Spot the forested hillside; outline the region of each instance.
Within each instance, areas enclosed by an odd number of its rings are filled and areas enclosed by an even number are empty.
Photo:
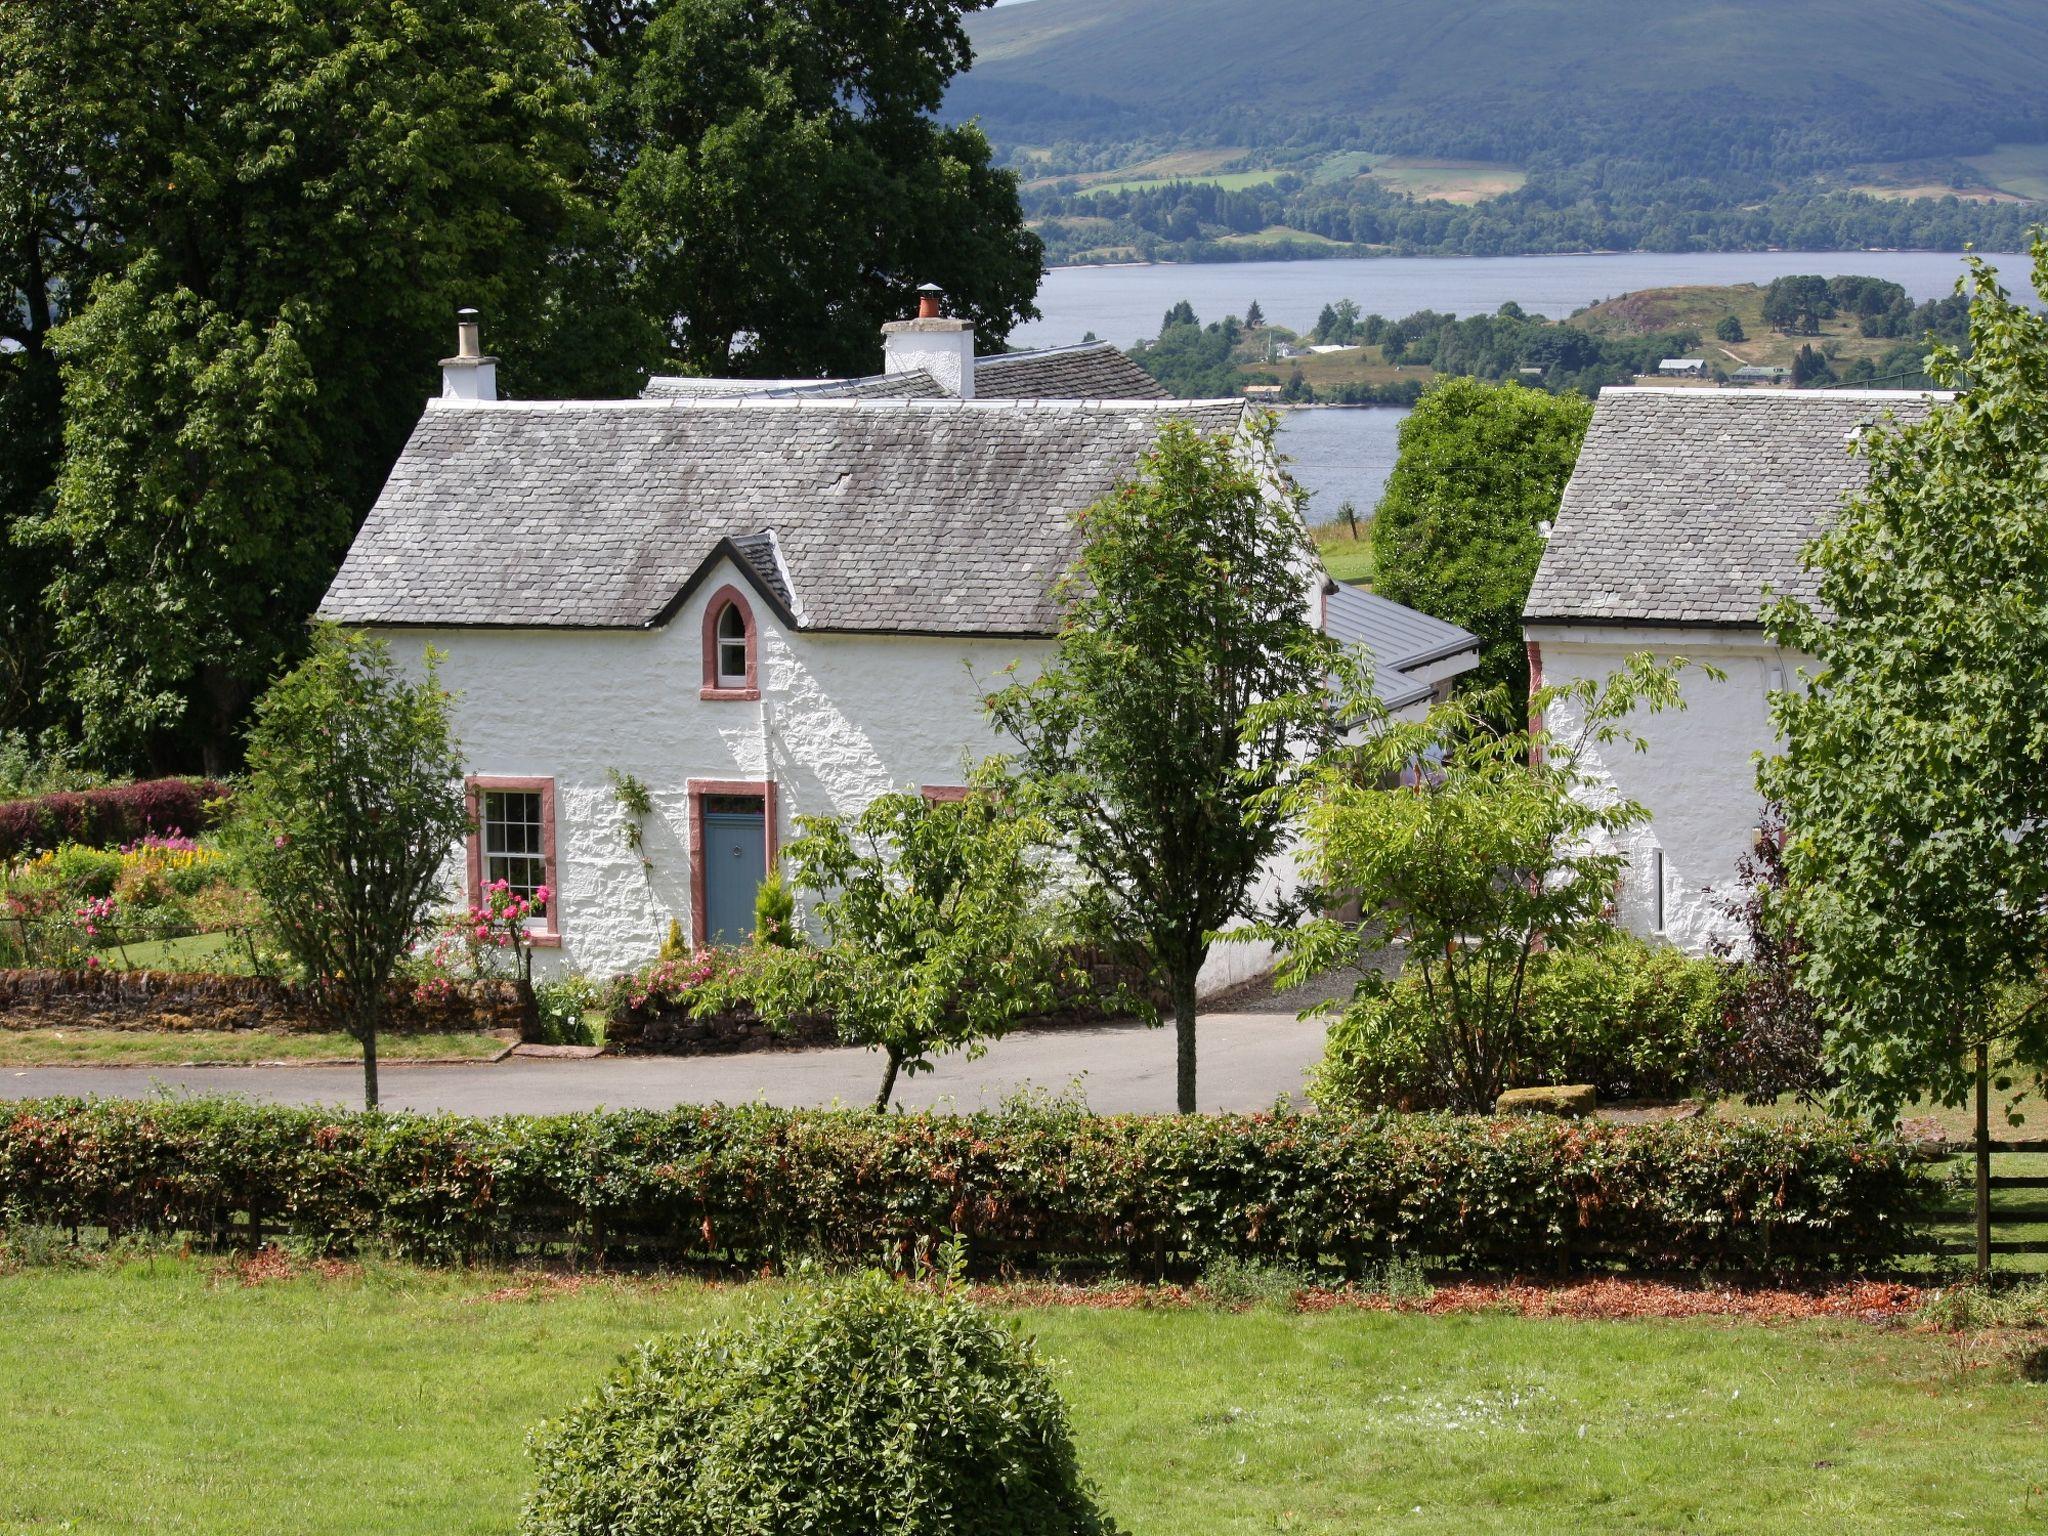
[[[984,13],[971,24],[977,63],[949,92],[948,113],[977,116],[1019,173],[1054,256],[1234,258],[1331,253],[1334,245],[1477,254],[1595,248],[1727,249],[1763,246],[2018,246],[2048,192],[2048,8],[2002,0],[1720,0],[1712,5],[1606,0],[1292,0],[1036,0]]]

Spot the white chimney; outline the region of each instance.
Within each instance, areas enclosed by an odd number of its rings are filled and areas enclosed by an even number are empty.
[[[457,355],[440,360],[444,378],[442,398],[472,401],[493,401],[497,398],[495,380],[496,357],[481,355],[478,313],[473,307],[457,310],[458,326],[458,348]]]
[[[919,312],[915,319],[888,322],[883,325],[886,376],[923,369],[948,393],[967,400],[974,399],[974,332],[970,321],[940,317],[940,288],[927,283],[919,288]]]

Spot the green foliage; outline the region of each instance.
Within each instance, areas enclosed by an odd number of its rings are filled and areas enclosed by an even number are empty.
[[[51,513],[19,524],[15,536],[59,551],[44,599],[54,611],[63,657],[52,680],[78,710],[85,748],[103,762],[129,759],[197,707],[205,739],[216,744],[229,734],[250,694],[301,642],[304,615],[316,604],[349,537],[349,514],[321,473],[316,382],[298,339],[312,316],[294,300],[268,325],[239,320],[174,280],[164,261],[146,254],[96,292],[95,302],[56,338],[66,384],[66,458]]]
[[[617,192],[617,233],[632,262],[631,290],[683,369],[695,373],[864,373],[876,366],[880,323],[911,313],[918,283],[944,287],[952,313],[975,321],[980,344],[999,348],[1013,323],[1030,315],[1041,267],[1041,243],[1023,226],[1013,174],[993,168],[988,143],[976,125],[941,126],[932,118],[948,82],[969,60],[960,0],[920,0],[908,6],[777,7],[764,12],[718,0],[673,0],[659,7],[607,84],[622,95],[621,150],[630,160]]]
[[[603,1023],[595,1016],[608,1000],[607,988],[576,969],[534,983],[533,996],[540,1043],[571,1045],[602,1045]]]
[[[567,31],[544,0],[373,0],[345,6],[279,7],[256,0],[142,0],[116,7],[23,0],[0,56],[0,106],[30,168],[41,263],[8,263],[0,291],[32,308],[56,292],[63,319],[34,343],[62,365],[61,388],[44,406],[62,426],[64,464],[7,514],[52,575],[42,600],[57,625],[56,672],[42,682],[46,713],[76,716],[95,752],[226,760],[247,701],[277,667],[304,652],[303,623],[418,414],[423,362],[445,350],[449,314],[460,303],[480,304],[514,334],[538,313],[584,154],[583,86]],[[173,85],[137,92],[137,72]]]
[[[691,955],[691,948],[681,928],[679,919],[672,917],[658,952],[658,961],[678,961],[686,959]]]
[[[1833,316],[1836,311],[1835,299],[1826,279],[1815,275],[1788,275],[1773,279],[1766,291],[1762,307],[1764,319],[1783,333],[1813,335],[1818,333],[1820,320]]]
[[[1499,699],[1440,703],[1421,722],[1394,721],[1370,693],[1356,690],[1343,712],[1359,721],[1358,740],[1332,747],[1291,795],[1303,818],[1302,868],[1326,912],[1355,900],[1363,921],[1351,924],[1328,916],[1251,930],[1283,950],[1282,978],[1291,982],[1339,966],[1368,966],[1340,1026],[1372,1060],[1421,1062],[1420,1081],[1454,1107],[1484,1112],[1532,1058],[1535,1036],[1528,986],[1537,953],[1608,940],[1607,908],[1627,862],[1617,848],[1624,835],[1649,819],[1644,806],[1612,793],[1589,753],[1646,748],[1627,723],[1634,711],[1682,707],[1676,676],[1683,660],[1660,665],[1639,654],[1603,683],[1589,678],[1539,691],[1530,702],[1540,725],[1503,730],[1490,723]],[[1406,1007],[1372,963],[1397,945],[1402,953]],[[1372,1081],[1360,1089],[1370,1103],[1399,1099],[1396,1081]]]
[[[934,1055],[959,1048],[975,1056],[1019,1019],[1048,1011],[1059,991],[1059,950],[1046,904],[1048,826],[1005,794],[998,773],[979,769],[965,799],[932,801],[914,790],[881,795],[850,821],[830,816],[802,816],[783,856],[798,885],[815,894],[826,941],[815,953],[756,946],[753,964],[726,971],[701,989],[693,1011],[720,1011],[744,1000],[772,1027],[785,1028],[801,1015],[829,1014],[848,1043],[881,1048],[887,1061],[876,1107],[887,1107],[898,1073],[930,1071]]]
[[[1506,384],[1491,386],[1462,378],[1433,384],[1399,430],[1399,454],[1374,520],[1375,590],[1392,600],[1469,629],[1481,639],[1481,660],[1468,684],[1503,695],[1502,722],[1525,713],[1529,681],[1520,618],[1543,548],[1539,525],[1553,519],[1592,413],[1589,402]]]
[[[442,874],[449,850],[469,826],[460,755],[449,728],[448,697],[439,686],[434,653],[425,655],[423,679],[414,682],[398,671],[384,642],[323,627],[314,634],[312,656],[270,689],[258,705],[248,748],[249,774],[223,839],[268,913],[279,941],[300,966],[319,1004],[364,1044],[366,1104],[377,1104],[376,1037],[394,969],[432,929],[443,894]]]
[[[606,770],[608,779],[613,788],[613,798],[622,815],[622,834],[627,846],[644,867],[647,863],[644,846],[645,818],[653,812],[652,796],[643,780],[628,772],[613,767]]]
[[[1870,466],[1868,482],[1806,554],[1819,580],[1815,604],[1781,599],[1765,615],[1775,642],[1816,658],[1805,687],[1771,696],[1785,753],[1764,765],[1764,791],[1785,810],[1787,898],[1803,949],[1799,975],[1827,1026],[1826,1052],[1847,1099],[1887,1114],[1920,1093],[1956,1105],[1970,1090],[1969,1047],[1985,1042],[2001,1088],[2048,1065],[2048,1009],[2002,1006],[2048,971],[2048,781],[2039,770],[2048,733],[2048,319],[2012,302],[1981,261],[1971,260],[1971,357],[1938,346],[1929,371],[1964,392],[1915,423],[1881,417],[1854,445]],[[2048,239],[2033,250],[2034,287],[2048,295]]]
[[[1502,1088],[1590,1083],[1602,1100],[1675,1097],[1703,1086],[1717,1041],[1730,968],[1617,933],[1584,945],[1531,955],[1522,983],[1522,1023],[1517,1053],[1501,1073]],[[1365,993],[1334,1022],[1311,1084],[1311,1096],[1326,1112],[1355,1113],[1383,1107],[1438,1109],[1458,1101],[1458,1082],[1444,1067],[1454,1054],[1440,1034],[1449,1021],[1426,969],[1416,965],[1391,984]]]
[[[795,925],[795,897],[789,884],[779,868],[770,872],[757,888],[754,906],[754,938],[756,943],[787,948],[796,946],[801,939]]]
[[[1181,300],[1169,312],[1156,341],[1139,344],[1129,355],[1176,398],[1193,399],[1220,398],[1237,393],[1244,381],[1243,371],[1232,355],[1242,336],[1234,320],[1202,326],[1187,300]]]
[[[977,1265],[991,1269],[1026,1254],[1129,1274],[1193,1274],[1227,1255],[1316,1273],[1332,1263],[1359,1277],[1396,1258],[1500,1271],[1591,1269],[1844,1272],[1890,1262],[1917,1240],[1941,1183],[1896,1143],[1839,1121],[1706,1119],[1651,1125],[1438,1116],[1090,1116],[1016,1108],[970,1115],[892,1115],[747,1106],[472,1119],[262,1106],[231,1099],[71,1100],[24,1101],[0,1112],[0,1226],[40,1223],[227,1238],[237,1217],[260,1210],[266,1233],[336,1248],[377,1247],[444,1263],[534,1256],[714,1264],[745,1272],[810,1256],[858,1265],[886,1252],[908,1260],[959,1235]]]
[[[521,1521],[522,1536],[769,1536],[799,1530],[823,1536],[865,1536],[881,1528],[905,1536],[1079,1536],[1113,1531],[1080,1472],[1064,1403],[1033,1346],[955,1291],[919,1292],[874,1272],[816,1289],[690,1338],[666,1337],[644,1344],[590,1400],[531,1436],[540,1480]]]
[[[58,879],[69,892],[82,897],[103,897],[111,894],[122,872],[123,860],[119,853],[68,843],[55,851],[54,870]]]
[[[1137,475],[1081,514],[1083,552],[1059,590],[1066,607],[1055,655],[1036,680],[1013,682],[989,699],[992,720],[1017,743],[1019,785],[1092,880],[1090,926],[1118,954],[1163,983],[1172,1000],[1178,1038],[1178,1103],[1191,1112],[1195,1093],[1195,980],[1214,933],[1246,916],[1259,870],[1285,844],[1291,812],[1273,793],[1299,776],[1304,754],[1332,734],[1326,687],[1335,648],[1315,627],[1306,603],[1316,565],[1295,498],[1273,484],[1273,421],[1267,417],[1248,441],[1205,437],[1184,424],[1169,424],[1140,462]]]
[[[1747,337],[1739,317],[1731,313],[1723,316],[1716,322],[1714,334],[1718,340],[1732,343],[1745,341]]]
[[[1260,1306],[1282,1308],[1289,1306],[1306,1284],[1304,1276],[1286,1266],[1232,1255],[1212,1260],[1203,1270],[1200,1284],[1214,1302],[1231,1307]]]

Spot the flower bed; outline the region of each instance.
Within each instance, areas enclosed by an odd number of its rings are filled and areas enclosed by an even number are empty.
[[[214,825],[210,806],[227,796],[227,787],[217,781],[169,778],[78,792],[65,792],[0,803],[0,860],[72,842],[94,847],[112,847],[141,839],[150,834],[195,833]]]
[[[962,1235],[978,1269],[1070,1262],[1135,1277],[1193,1273],[1215,1258],[1259,1259],[1353,1276],[1394,1255],[1440,1267],[1505,1272],[1688,1271],[1743,1275],[1861,1271],[1912,1250],[1937,1184],[1896,1145],[1828,1122],[1698,1122],[1637,1127],[1454,1117],[1095,1116],[1042,1109],[958,1117],[718,1107],[493,1119],[343,1114],[208,1100],[140,1103],[56,1100],[20,1104],[0,1120],[0,1220],[195,1234],[247,1243],[284,1233],[338,1250],[377,1244],[426,1260],[547,1259],[684,1262],[753,1269],[810,1254],[856,1264]]]

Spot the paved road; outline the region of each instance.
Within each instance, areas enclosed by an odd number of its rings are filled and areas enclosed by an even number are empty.
[[[379,1084],[386,1108],[465,1113],[543,1112],[761,1100],[791,1107],[870,1103],[881,1078],[881,1056],[853,1047],[709,1057],[612,1057],[587,1060],[507,1060],[501,1063],[383,1068]],[[970,1110],[994,1104],[1025,1085],[1059,1092],[1074,1084],[1096,1112],[1165,1112],[1174,1108],[1174,1050],[1171,1029],[1118,1024],[1016,1034],[996,1043],[978,1061],[942,1057],[935,1072],[899,1081],[895,1100],[905,1107]],[[1282,1092],[1300,1098],[1306,1072],[1320,1054],[1325,1024],[1271,1008],[1296,1004],[1291,997],[1258,1000],[1257,1011],[1205,1014],[1198,1027],[1199,1100],[1204,1111],[1268,1108]],[[0,1069],[0,1099],[70,1094],[142,1097],[163,1090],[240,1094],[265,1103],[361,1105],[361,1074],[357,1067],[228,1067],[99,1067]]]

